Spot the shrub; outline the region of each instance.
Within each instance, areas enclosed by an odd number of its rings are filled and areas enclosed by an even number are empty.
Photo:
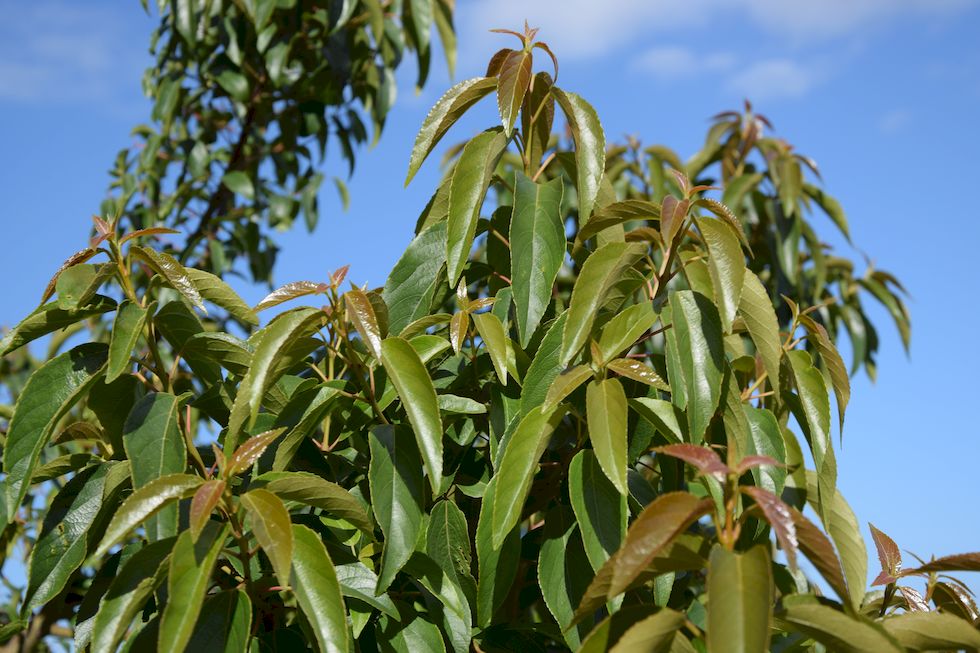
[[[587,651],[905,651],[980,647],[975,608],[964,585],[944,572],[979,568],[980,554],[951,555],[904,570],[896,543],[873,528],[884,591],[866,592],[867,558],[857,519],[837,488],[831,393],[842,425],[850,393],[848,371],[834,343],[845,330],[855,344],[855,364],[873,370],[874,340],[857,291],[863,289],[890,309],[904,335],[909,322],[893,276],[873,271],[858,279],[847,262],[828,256],[805,215],[815,203],[847,232],[838,204],[803,178],[810,162],[764,134],[757,114],[722,114],[703,151],[685,165],[664,148],[607,148],[597,114],[585,99],[556,85],[557,59],[526,29],[519,48],[496,53],[485,76],[456,84],[427,115],[410,158],[409,180],[457,119],[480,99],[495,93],[501,123],[466,141],[418,222],[417,233],[381,289],[345,287],[343,268],[324,281],[288,283],[251,309],[218,277],[144,244],[157,230],[123,231],[118,221],[96,220],[95,264],[70,258],[45,294],[45,304],[5,336],[0,349],[6,354],[47,333],[89,318],[113,316],[107,337],[58,353],[32,374],[20,393],[4,442],[6,537],[18,532],[19,510],[31,511],[38,490],[57,488],[34,542],[21,619],[3,627],[8,638],[53,606],[67,607],[79,650],[161,650],[484,651],[576,650]],[[257,313],[301,298],[316,305],[287,309],[244,337],[214,312],[257,327]],[[570,142],[551,137],[556,108],[569,125]],[[534,53],[553,59],[554,74],[532,71]],[[797,566],[804,557],[821,577],[819,586]],[[496,205],[489,219],[481,217],[492,186]],[[907,584],[912,577],[926,578],[924,594]],[[706,196],[721,183],[722,201]]]

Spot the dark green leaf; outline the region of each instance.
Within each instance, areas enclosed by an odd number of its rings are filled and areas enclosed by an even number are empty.
[[[383,298],[389,310],[389,329],[391,334],[402,334],[409,338],[408,333],[403,333],[411,323],[429,317],[429,312],[440,270],[446,262],[447,222],[438,222],[416,236],[404,252],[387,279],[383,293]]]
[[[622,276],[645,251],[645,245],[610,242],[600,247],[587,258],[573,288],[568,311],[568,318],[565,323],[560,361],[563,365],[567,365],[588,341],[597,312],[604,303],[609,292]]]
[[[499,127],[481,133],[466,143],[454,170],[450,187],[446,253],[449,288],[456,287],[471,250],[481,209],[495,168],[510,140]]]
[[[385,591],[399,571],[413,554],[421,532],[424,501],[424,481],[422,475],[422,463],[414,443],[405,431],[397,432],[393,426],[378,426],[369,433],[371,456],[369,472],[369,482],[374,513],[385,537],[377,593]]]
[[[76,310],[63,310],[54,302],[43,305],[37,309],[8,332],[4,336],[0,343],[0,356],[4,356],[32,341],[45,335],[80,322],[88,318],[100,315],[115,309],[117,305],[113,299],[96,294],[88,304]]]
[[[4,484],[4,495],[7,508],[6,524],[12,522],[27,491],[42,449],[46,446],[59,422],[91,385],[103,376],[107,357],[107,347],[102,344],[90,343],[81,345],[50,360],[35,371],[28,380],[19,396],[9,423],[3,453],[3,470],[7,475]]]
[[[183,473],[186,467],[186,446],[180,426],[179,401],[174,395],[163,393],[150,393],[135,404],[126,420],[123,431],[123,438],[126,454],[130,462],[134,489],[138,489],[165,475]],[[145,524],[147,535],[153,541],[176,535],[178,518],[176,506],[167,506]]]
[[[669,296],[674,333],[677,345],[676,349],[683,376],[688,406],[687,412],[689,434],[692,442],[699,444],[719,404],[724,366],[724,350],[718,313],[716,307],[703,295],[690,291],[670,291]],[[678,383],[670,379],[671,387],[676,390]]]
[[[204,299],[226,310],[233,317],[243,323],[254,326],[258,326],[258,317],[252,309],[230,286],[217,276],[208,272],[192,268],[185,268],[185,272],[197,290]]]
[[[158,645],[160,650],[179,652],[184,650],[190,640],[199,616],[204,599],[211,582],[212,571],[224,544],[227,527],[211,521],[196,541],[189,530],[182,532],[174,545],[169,562],[168,589],[168,599],[161,616]]]
[[[771,299],[758,277],[749,270],[744,275],[742,292],[739,302],[739,313],[743,319],[769,378],[771,386],[776,389],[780,388],[779,381],[780,359],[782,352],[782,347],[779,334],[779,325]]]
[[[344,602],[334,566],[319,536],[307,527],[294,523],[293,528],[294,550],[291,585],[297,601],[312,629],[323,653],[348,653],[349,639]]]
[[[511,249],[511,276],[517,323],[521,345],[526,347],[544,315],[551,300],[554,283],[563,262],[566,250],[566,241],[561,212],[563,185],[560,177],[543,184],[536,183],[518,172],[515,184],[514,205],[509,234]]]
[[[110,338],[107,372],[105,382],[110,383],[130,368],[131,364],[130,360],[147,318],[148,310],[127,300],[120,305],[115,317]]]
[[[250,487],[263,487],[284,500],[298,502],[324,510],[333,517],[344,519],[369,536],[373,536],[373,524],[362,503],[347,490],[339,485],[307,472],[268,472],[253,479]],[[379,504],[375,499],[375,510]]]
[[[405,185],[407,186],[425,159],[446,132],[467,109],[492,91],[497,87],[498,81],[496,77],[472,78],[459,83],[446,92],[428,113],[416,138],[412,151]]]
[[[564,113],[575,144],[575,157],[577,172],[578,211],[580,224],[584,224],[591,214],[596,201],[605,166],[605,139],[603,130],[598,117],[593,107],[581,97],[553,86],[551,90],[552,94]]]
[[[595,454],[588,450],[582,450],[573,458],[569,469],[568,484],[569,497],[581,530],[585,551],[593,568],[597,570],[620,548],[626,533],[628,512],[626,495],[620,492],[603,473]]]
[[[627,405],[625,393],[619,381],[613,378],[600,381],[593,381],[587,386],[586,407],[589,435],[598,463],[607,477],[624,498],[628,492],[626,483],[627,461],[626,453],[627,445]]]

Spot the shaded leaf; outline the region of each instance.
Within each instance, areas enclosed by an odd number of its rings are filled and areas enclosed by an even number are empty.
[[[347,653],[349,646],[349,637],[346,621],[346,612],[341,590],[333,564],[319,536],[304,525],[292,524],[294,548],[291,585],[297,601],[312,628],[322,653]]]
[[[628,512],[626,495],[620,492],[604,475],[594,452],[582,449],[572,460],[568,474],[568,493],[575,515],[580,526],[585,551],[593,569],[597,570],[620,548],[626,533]]]

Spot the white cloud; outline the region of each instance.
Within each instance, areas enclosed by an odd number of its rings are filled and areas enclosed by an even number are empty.
[[[818,80],[819,75],[812,70],[795,61],[783,58],[758,61],[737,73],[728,80],[726,84],[729,89],[754,100],[785,98],[797,98],[805,95]]]
[[[888,134],[893,134],[899,132],[911,122],[912,118],[912,114],[908,109],[899,108],[890,111],[881,116],[878,122],[878,129],[882,132]]]
[[[789,41],[813,43],[854,34],[903,16],[922,18],[945,18],[980,4],[980,0],[463,0],[457,4],[463,60],[484,61],[485,50],[501,47],[499,36],[486,33],[490,27],[518,27],[527,19],[533,27],[542,27],[541,38],[550,43],[563,60],[600,56],[618,49],[626,49],[650,37],[680,29],[713,28],[740,18],[747,19],[750,24]]]
[[[659,47],[647,51],[634,59],[634,67],[639,70],[648,72],[661,79],[687,78],[708,73],[721,73],[729,70],[736,64],[736,58],[733,54],[726,52],[709,53],[701,55],[689,49],[681,47]]]
[[[0,2],[0,11],[5,18],[0,25],[0,98],[26,102],[111,102],[119,90],[138,84],[139,73],[148,60],[142,47],[134,52],[134,45],[142,46],[142,42],[132,38],[131,25],[127,25],[123,15],[106,6],[80,5],[53,0],[43,0],[30,3]]]

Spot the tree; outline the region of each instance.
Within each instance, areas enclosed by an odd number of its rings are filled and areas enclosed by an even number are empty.
[[[488,95],[496,95],[499,123],[465,142],[418,221],[417,233],[382,288],[344,288],[344,269],[321,281],[288,283],[251,309],[216,276],[158,252],[121,220],[97,223],[99,252],[109,263],[103,279],[91,263],[70,264],[54,282],[58,297],[13,329],[0,347],[6,353],[86,315],[114,313],[108,336],[58,354],[33,373],[17,400],[4,443],[6,523],[29,510],[34,489],[59,481],[48,516],[35,539],[22,618],[3,629],[13,636],[36,611],[82,596],[71,612],[76,644],[93,650],[200,649],[436,650],[885,651],[980,648],[970,591],[945,572],[980,569],[980,553],[949,556],[903,570],[897,544],[873,529],[885,591],[865,592],[868,560],[856,517],[837,488],[830,394],[843,421],[849,390],[847,371],[835,345],[845,305],[865,319],[842,266],[827,264],[804,211],[809,196],[841,224],[843,215],[823,192],[804,184],[800,161],[789,153],[754,161],[778,147],[755,134],[757,117],[724,117],[702,153],[683,166],[661,149],[646,169],[635,160],[639,147],[608,151],[597,114],[583,97],[557,86],[557,57],[526,28],[518,48],[498,51],[484,76],[459,83],[444,95],[426,118],[410,158],[409,180],[460,116]],[[303,297],[319,305],[286,309],[244,339],[202,320],[206,306],[257,325],[257,313]],[[834,593],[828,597],[796,567],[802,554]],[[895,307],[901,329],[909,324],[897,295],[870,294]],[[556,108],[568,124],[570,140],[551,136]],[[710,197],[714,163],[728,204]],[[552,59],[554,74],[533,71],[534,53]],[[822,529],[801,511],[810,504]],[[925,577],[925,593],[907,583]],[[805,470],[804,445],[816,466]]]

